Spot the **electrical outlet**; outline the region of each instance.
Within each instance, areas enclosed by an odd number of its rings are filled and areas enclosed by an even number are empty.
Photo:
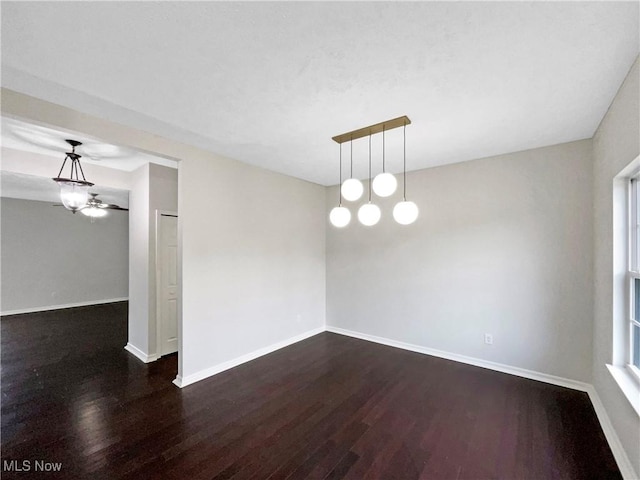
[[[493,345],[493,338],[492,334],[486,333],[484,335],[484,343],[488,345]]]

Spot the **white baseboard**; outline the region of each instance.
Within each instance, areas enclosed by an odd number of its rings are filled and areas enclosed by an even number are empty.
[[[177,386],[181,388],[183,388],[187,385],[183,382],[182,376],[178,374],[172,383]]]
[[[636,473],[631,462],[624,449],[607,414],[604,406],[594,387],[590,385],[589,391],[587,391],[599,421],[622,475],[625,480],[638,480],[640,477]]]
[[[231,360],[199,371],[184,377],[178,375],[173,383],[179,387],[183,388],[194,383],[232,368],[260,357],[313,336],[325,331],[325,327],[320,327],[301,334],[259,349]]]
[[[543,373],[520,368],[476,358],[398,341],[331,326],[327,326],[327,331],[368,341],[415,352],[447,359],[492,370],[569,388],[581,391],[588,392],[591,385],[587,383]]]
[[[34,307],[0,312],[0,316],[16,315],[19,314],[32,313],[71,308],[78,307],[97,305],[120,302],[124,301],[128,301],[128,297],[123,297],[121,298],[117,298],[100,300],[96,300],[66,304],[46,306]]]
[[[127,351],[131,353],[143,362],[148,363],[155,361],[159,358],[157,354],[148,355],[140,349],[130,343],[127,343],[124,348]]]
[[[556,385],[582,391],[588,394],[606,438],[622,475],[625,480],[636,480],[640,478],[636,473],[612,425],[604,407],[595,389],[591,384],[570,379],[493,362],[416,345],[332,326],[327,326],[326,331],[410,351],[434,356],[484,368]]]

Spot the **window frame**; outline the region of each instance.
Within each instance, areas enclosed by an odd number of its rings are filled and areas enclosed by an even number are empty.
[[[640,385],[640,369],[633,362],[634,352],[634,348],[640,349],[640,345],[634,345],[634,334],[633,330],[634,326],[640,327],[640,318],[634,318],[634,313],[636,300],[635,285],[636,280],[640,282],[640,243],[640,172],[637,171],[634,175],[630,176],[628,184],[628,233],[627,237],[628,247],[627,284],[628,297],[626,317],[625,336],[625,350],[624,354],[625,362],[625,367],[635,381]]]

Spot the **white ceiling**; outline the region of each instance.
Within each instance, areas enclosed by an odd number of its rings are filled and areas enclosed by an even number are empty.
[[[1,146],[17,150],[43,154],[59,158],[61,164],[66,152],[72,151],[65,139],[70,139],[83,142],[75,151],[82,155],[81,163],[89,163],[124,171],[132,171],[147,163],[155,163],[170,167],[177,168],[177,161],[150,155],[120,146],[108,144],[102,141],[82,134],[36,125],[12,118],[1,117]]]
[[[2,80],[5,87],[210,150],[229,157],[325,185],[338,183],[338,149],[329,137],[406,113],[414,123],[407,129],[408,169],[416,169],[591,137],[639,51],[638,2],[282,2],[2,2]],[[401,132],[396,130],[388,134],[388,158],[391,171],[401,170]],[[356,176],[366,176],[366,139],[355,144]],[[379,167],[379,139],[374,140],[374,173]]]
[[[4,171],[0,171],[0,189],[2,198],[14,198],[46,202],[54,204],[60,204],[60,187],[50,178]],[[96,187],[92,187],[89,191],[99,194],[97,198],[105,203],[114,204],[124,208],[128,208],[128,190],[124,190],[105,187]]]

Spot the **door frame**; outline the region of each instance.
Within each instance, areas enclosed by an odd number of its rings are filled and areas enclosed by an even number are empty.
[[[173,211],[157,209],[155,211],[155,281],[156,305],[155,317],[156,335],[156,356],[158,359],[162,357],[161,342],[162,340],[161,335],[162,329],[160,312],[161,312],[162,289],[161,280],[161,262],[159,257],[160,249],[160,221],[162,216],[170,216],[179,218],[178,213]],[[178,348],[177,352],[180,356],[180,333],[182,329],[178,328]],[[177,288],[179,297],[181,293],[181,288]],[[178,298],[178,302],[180,302],[180,298]]]

